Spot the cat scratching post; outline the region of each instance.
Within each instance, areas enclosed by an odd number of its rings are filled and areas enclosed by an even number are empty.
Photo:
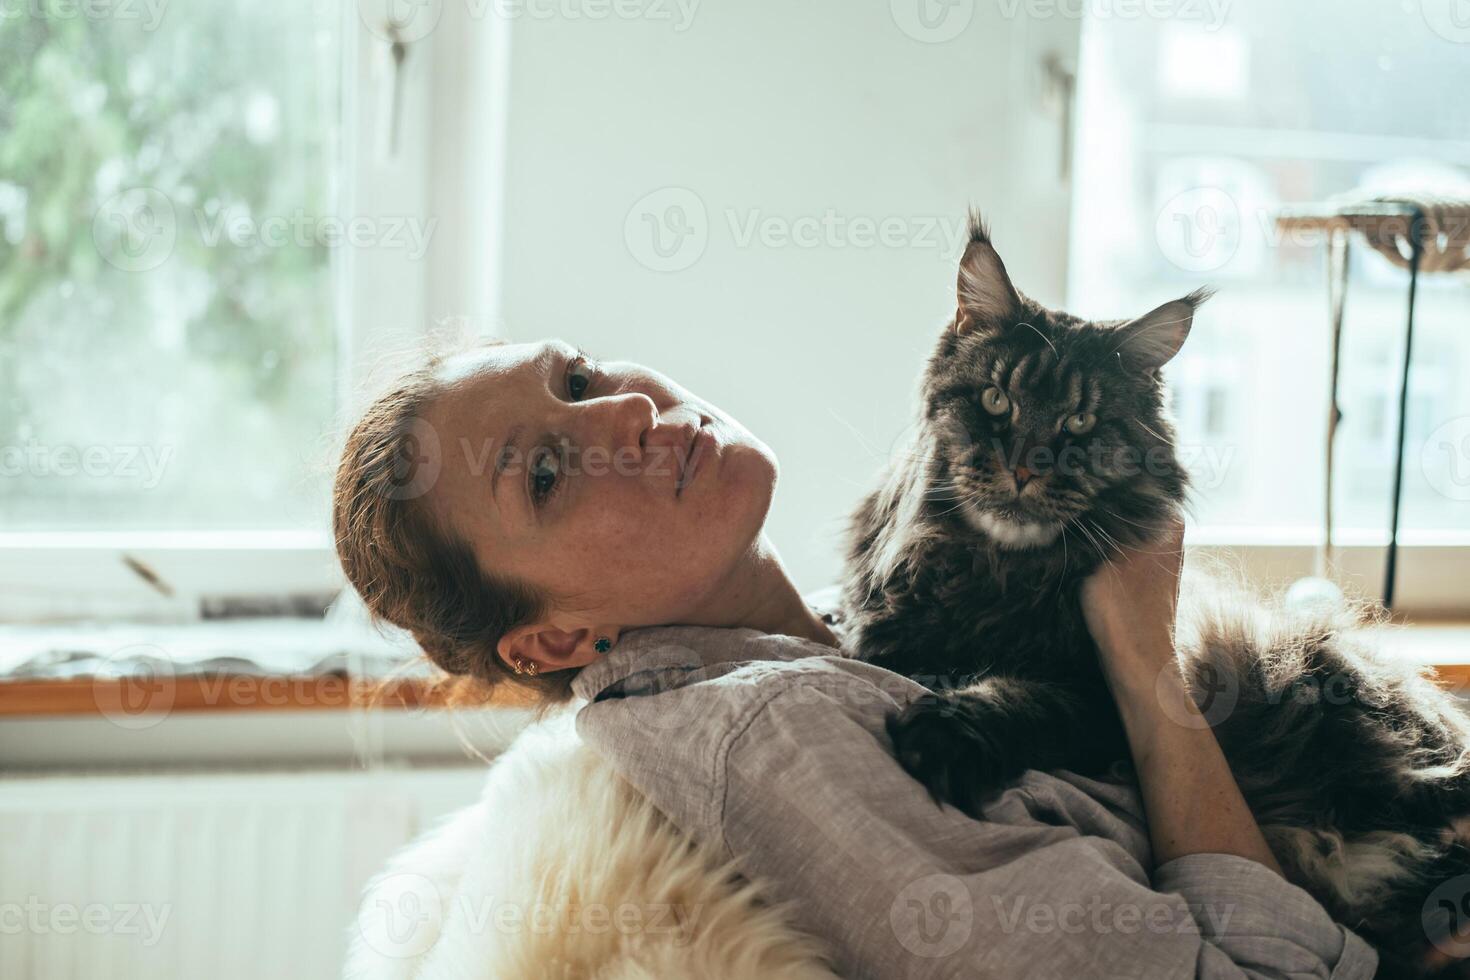
[[[1398,537],[1402,497],[1408,387],[1413,345],[1414,316],[1418,278],[1421,272],[1450,272],[1470,268],[1470,200],[1428,194],[1357,196],[1322,205],[1286,209],[1277,216],[1277,227],[1284,231],[1326,235],[1328,246],[1330,345],[1330,387],[1326,453],[1324,537],[1317,561],[1317,576],[1328,583],[1333,555],[1333,498],[1334,442],[1341,413],[1338,399],[1341,341],[1349,263],[1349,242],[1354,234],[1409,273],[1403,361],[1399,387],[1398,418],[1389,536],[1383,588],[1383,606],[1392,609],[1396,582]]]

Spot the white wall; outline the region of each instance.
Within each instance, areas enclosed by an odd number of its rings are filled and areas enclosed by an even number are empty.
[[[775,449],[783,471],[768,528],[802,589],[812,589],[835,580],[840,528],[910,417],[914,382],[951,306],[964,209],[973,202],[991,216],[995,238],[1020,287],[1045,301],[1059,301],[1065,279],[1066,185],[1057,177],[1060,119],[1043,111],[1040,60],[1049,43],[1065,58],[1075,55],[1076,20],[1003,20],[999,5],[935,5],[929,13],[960,18],[928,32],[898,0],[879,4],[749,2],[698,5],[685,31],[674,20],[516,17],[511,23],[502,302],[508,334],[518,340],[557,335],[598,355],[648,363],[729,412]],[[778,231],[830,213],[843,221],[897,219],[895,245],[868,245],[846,230],[816,247],[736,239],[751,218],[772,219]],[[665,264],[652,252],[649,220],[673,221],[668,204],[682,205],[695,233]],[[670,187],[684,189],[638,204],[647,194]]]

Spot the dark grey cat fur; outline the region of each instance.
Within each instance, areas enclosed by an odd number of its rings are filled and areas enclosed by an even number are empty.
[[[858,656],[922,681],[934,693],[890,721],[899,760],[939,798],[971,812],[1025,770],[1063,768],[1089,775],[1126,775],[1128,748],[1079,605],[1079,582],[1121,547],[1145,546],[1186,497],[1186,475],[1178,460],[1158,370],[1184,343],[1202,290],[1129,322],[1090,322],[1041,306],[1015,291],[981,221],[972,215],[970,241],[960,266],[957,314],[940,336],[921,382],[921,411],[910,444],[852,517],[843,595]],[[1349,610],[1305,612],[1236,592],[1192,585],[1186,577],[1177,649],[1186,679],[1226,753],[1241,789],[1289,876],[1381,950],[1384,976],[1428,976],[1429,941],[1465,925],[1462,907],[1428,901],[1435,887],[1470,872],[1462,819],[1470,810],[1470,720],[1456,702],[1413,669],[1377,654]]]

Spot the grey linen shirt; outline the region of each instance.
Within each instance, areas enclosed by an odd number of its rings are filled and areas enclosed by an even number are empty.
[[[629,630],[611,654],[583,669],[572,686],[588,702],[575,718],[579,734],[683,831],[718,847],[777,901],[790,902],[796,925],[827,944],[835,969],[847,979],[1018,977],[1072,980],[1119,977],[1369,978],[1377,955],[1361,938],[1333,921],[1313,898],[1255,861],[1224,854],[1193,854],[1154,867],[1136,788],[1058,772],[1032,772],[985,807],[983,821],[936,803],[895,761],[884,717],[925,691],[913,681],[811,641],[754,630],[675,626]]]

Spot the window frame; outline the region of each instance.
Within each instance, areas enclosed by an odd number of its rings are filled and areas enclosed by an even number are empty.
[[[444,318],[463,319],[471,332],[500,333],[504,151],[513,20],[464,4],[422,5],[438,18],[433,30],[410,45],[402,67],[399,152],[389,159],[381,151],[390,77],[385,41],[359,14],[368,4],[346,4],[342,10],[342,104],[340,209],[344,212],[436,216],[429,251],[416,262],[399,249],[339,249],[332,256],[338,343],[337,407],[340,421],[351,418],[374,383],[382,380],[384,352],[410,351]],[[202,595],[254,596],[337,590],[344,585],[327,530],[323,528],[261,531],[0,531],[0,620],[31,620],[83,616],[177,615]],[[1400,582],[1395,612],[1438,617],[1470,615],[1470,592],[1460,581],[1470,562],[1470,535],[1403,531],[1400,546]],[[1255,582],[1284,583],[1315,572],[1320,529],[1194,528],[1188,533],[1190,551],[1238,569]],[[1380,593],[1386,535],[1342,531],[1335,546],[1339,579],[1370,599]],[[171,599],[130,569],[124,555],[150,568],[177,592]]]
[[[384,33],[368,22],[370,4],[342,4],[337,208],[342,215],[434,217],[427,251],[416,260],[400,247],[338,247],[330,256],[336,334],[335,423],[351,418],[375,383],[381,383],[386,352],[412,352],[423,343],[430,329],[450,317],[481,334],[498,331],[501,206],[510,21],[473,5],[425,4],[413,9],[434,19],[427,32],[409,43],[398,75],[400,131],[390,153],[386,131],[394,74]],[[331,592],[344,584],[327,528],[262,530],[166,530],[0,531],[0,622],[109,616],[188,616],[204,595],[254,596]],[[174,596],[131,569],[126,558],[148,567]]]

